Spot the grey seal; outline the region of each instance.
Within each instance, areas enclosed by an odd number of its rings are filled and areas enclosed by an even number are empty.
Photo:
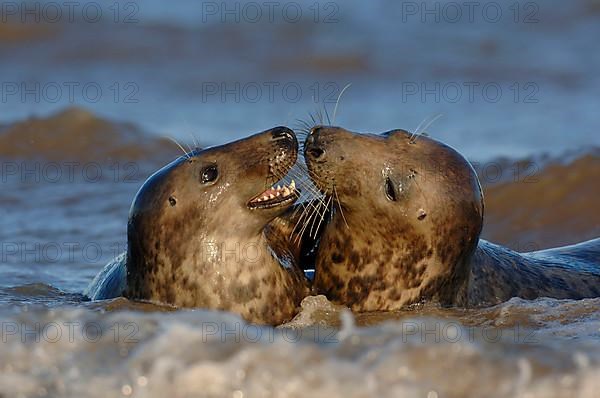
[[[127,252],[115,259],[97,276],[85,293],[90,299],[105,299],[123,295],[127,298],[169,304],[179,307],[197,307],[235,312],[250,322],[264,324],[281,324],[294,316],[301,300],[308,294],[307,281],[297,263],[297,252],[283,236],[275,221],[293,206],[299,195],[294,182],[275,187],[296,161],[299,145],[293,131],[285,127],[277,127],[238,141],[202,150],[196,150],[175,160],[148,178],[137,193],[131,207],[127,228]]]
[[[416,137],[404,130],[394,130],[379,134],[357,134],[339,127],[317,126],[310,130],[304,145],[304,155],[309,173],[314,183],[331,203],[319,233],[315,262],[314,289],[333,301],[347,306],[356,311],[394,310],[413,303],[429,300],[452,306],[472,306],[493,305],[516,296],[530,300],[542,296],[563,299],[576,299],[600,296],[600,238],[576,245],[529,253],[519,253],[480,239],[484,216],[483,194],[477,175],[467,160],[453,148],[428,137]]]

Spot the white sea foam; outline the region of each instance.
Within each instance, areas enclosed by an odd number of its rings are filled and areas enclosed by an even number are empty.
[[[465,312],[460,316],[442,309],[426,308],[402,314],[388,314],[388,320],[369,327],[355,325],[372,319],[353,315],[327,302],[322,296],[305,299],[300,317],[287,326],[276,328],[251,326],[232,314],[205,311],[155,312],[123,311],[106,313],[79,308],[3,310],[0,352],[0,389],[6,396],[173,397],[201,396],[214,397],[395,397],[400,396],[436,397],[459,396],[595,397],[600,387],[599,315],[591,309],[599,307],[600,300],[565,301],[541,300],[530,302],[516,299],[493,309]],[[490,326],[488,320],[497,319],[500,312],[504,326]],[[341,323],[340,332],[330,326]]]

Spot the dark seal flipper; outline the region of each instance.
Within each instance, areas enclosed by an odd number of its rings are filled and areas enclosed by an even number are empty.
[[[528,253],[519,253],[495,244],[481,240],[471,262],[471,276],[469,284],[468,303],[472,306],[494,305],[508,300],[513,297],[520,297],[526,299],[534,299],[540,297],[548,297],[562,299],[580,299],[600,296],[600,238],[575,245]]]
[[[101,300],[115,298],[123,295],[123,294],[126,289],[126,279],[127,275],[126,260],[126,253],[122,253],[106,265],[98,275],[93,280],[84,292],[84,295],[91,300]]]

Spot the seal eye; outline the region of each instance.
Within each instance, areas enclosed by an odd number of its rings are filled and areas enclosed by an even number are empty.
[[[218,175],[218,170],[216,165],[212,165],[207,167],[202,170],[200,179],[203,184],[213,182],[217,179]]]
[[[396,194],[393,183],[389,177],[387,177],[385,183],[385,189],[386,197],[391,201],[396,201]]]

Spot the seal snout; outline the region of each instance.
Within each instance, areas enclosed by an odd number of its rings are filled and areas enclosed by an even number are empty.
[[[297,147],[297,139],[295,133],[289,128],[282,126],[271,129],[272,141],[285,141],[284,143],[289,146]]]

